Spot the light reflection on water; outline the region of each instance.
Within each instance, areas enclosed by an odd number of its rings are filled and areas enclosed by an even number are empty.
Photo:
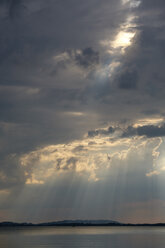
[[[161,227],[100,227],[58,227],[60,228],[52,227],[37,227],[33,228],[28,227],[24,228],[0,228],[0,248],[89,248],[93,247],[98,248],[138,248],[165,248],[165,228]]]

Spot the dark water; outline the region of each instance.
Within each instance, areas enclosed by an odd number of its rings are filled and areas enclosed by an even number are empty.
[[[33,228],[28,227],[24,228],[0,228],[0,248],[92,248],[104,248],[102,247],[111,248],[165,248],[165,227],[152,227],[148,228],[144,227],[66,227],[62,228],[50,227]]]

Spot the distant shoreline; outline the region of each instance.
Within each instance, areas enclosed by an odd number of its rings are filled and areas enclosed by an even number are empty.
[[[151,224],[147,223],[141,224],[123,223],[93,223],[75,222],[67,222],[61,221],[63,222],[56,222],[40,223],[36,224],[32,223],[24,223],[6,222],[2,222],[0,223],[0,227],[54,227],[52,226],[57,227],[139,227],[137,226],[141,227],[145,226],[149,227],[153,227],[158,226],[158,227],[165,226],[165,223],[157,223]]]

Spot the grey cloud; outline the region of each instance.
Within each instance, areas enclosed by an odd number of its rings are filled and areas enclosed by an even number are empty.
[[[109,28],[109,33],[113,33],[115,29],[120,23],[120,17],[114,15],[113,18],[108,14],[113,10],[109,9],[105,15],[106,6],[109,6],[109,1],[105,0],[104,3],[97,2],[99,11],[97,11],[92,6],[92,4],[96,4],[94,0],[89,4],[76,2],[72,0],[69,0],[68,4],[64,1],[52,1],[46,2],[36,0],[26,3],[28,11],[34,8],[35,3],[42,2],[42,10],[31,15],[27,15],[12,24],[9,20],[1,20],[0,31],[3,35],[1,37],[1,47],[0,51],[1,55],[1,68],[0,72],[1,76],[1,84],[7,84],[36,85],[36,84],[40,85],[45,84],[45,80],[49,84],[50,79],[49,75],[51,74],[50,68],[51,66],[53,71],[53,63],[51,59],[52,56],[67,50],[78,50],[82,51],[81,57],[77,57],[77,63],[78,63],[84,66],[89,66],[89,64],[98,62],[98,53],[94,51],[91,47],[95,47],[96,51],[98,50],[98,42],[94,42],[95,40],[99,40],[107,35],[106,29]],[[15,9],[19,9],[19,6],[25,2],[18,0],[16,1],[9,1],[12,10],[10,11],[15,13]],[[119,9],[119,1],[111,1],[111,6],[115,9]],[[55,86],[55,80],[51,79],[51,85]],[[103,19],[98,24],[97,20],[101,18]],[[82,50],[85,47],[89,47],[90,48]],[[104,13],[104,18],[102,18],[103,13]],[[108,26],[112,23],[111,27]],[[88,30],[86,27],[88,24]]]
[[[147,115],[151,116],[159,113],[160,115],[161,113],[160,114],[158,110],[154,109],[148,109],[150,110],[145,110],[141,112],[145,115]]]
[[[26,179],[26,177],[24,173],[24,169],[22,168],[21,167],[19,163],[19,156],[16,154],[9,154],[5,156],[3,155],[5,154],[1,153],[1,157],[0,176],[0,190],[10,190],[12,191],[19,188],[24,186]]]
[[[94,51],[92,47],[87,48],[80,50],[71,49],[66,51],[63,53],[61,53],[61,58],[60,60],[56,62],[55,67],[51,73],[52,76],[55,76],[58,72],[60,75],[61,71],[65,71],[71,64],[75,64],[81,68],[81,69],[85,69],[91,71],[98,65],[99,65],[100,60],[99,57],[99,52]],[[59,56],[60,58],[60,55],[57,55],[57,57]],[[62,56],[62,55],[64,55],[64,59]]]
[[[139,16],[137,34],[134,39],[131,47],[127,50],[127,54],[123,60],[122,71],[119,83],[119,86],[126,88],[134,88],[138,87],[139,93],[149,95],[153,97],[158,99],[163,97],[164,88],[163,90],[164,72],[163,68],[164,60],[163,53],[164,55],[164,19],[162,15],[158,12],[162,10],[158,3],[156,10],[155,11],[152,9],[152,3],[145,4],[143,0],[139,11],[145,11],[142,13],[138,12]],[[152,15],[150,12],[151,8],[152,10]],[[135,68],[132,70],[128,68]],[[144,107],[145,105],[145,98],[144,100]]]

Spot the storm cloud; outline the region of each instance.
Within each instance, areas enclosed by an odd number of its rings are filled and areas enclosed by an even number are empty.
[[[72,0],[65,1],[23,0],[10,1],[6,0],[0,0],[0,141],[0,211],[5,210],[5,215],[1,214],[3,220],[16,220],[41,221],[44,212],[43,220],[70,218],[115,218],[121,220],[131,220],[136,222],[146,216],[146,221],[160,220],[164,217],[163,210],[165,200],[162,192],[164,173],[163,161],[164,154],[165,118],[165,89],[164,85],[165,77],[164,69],[165,47],[165,21],[164,16],[165,4],[163,0],[154,1],[148,0],[137,1],[103,0],[78,1]],[[151,220],[153,210],[159,206],[161,211]],[[147,216],[145,209],[147,205],[152,205]],[[137,215],[136,219],[132,216],[135,208]],[[32,209],[39,213],[36,218]],[[98,206],[92,214],[93,206]]]
[[[130,126],[123,132],[122,136],[124,137],[135,136],[133,135],[141,136],[145,136],[149,138],[156,137],[161,137],[165,136],[165,125],[160,126],[150,125],[145,125],[147,126],[142,126],[135,128]]]

